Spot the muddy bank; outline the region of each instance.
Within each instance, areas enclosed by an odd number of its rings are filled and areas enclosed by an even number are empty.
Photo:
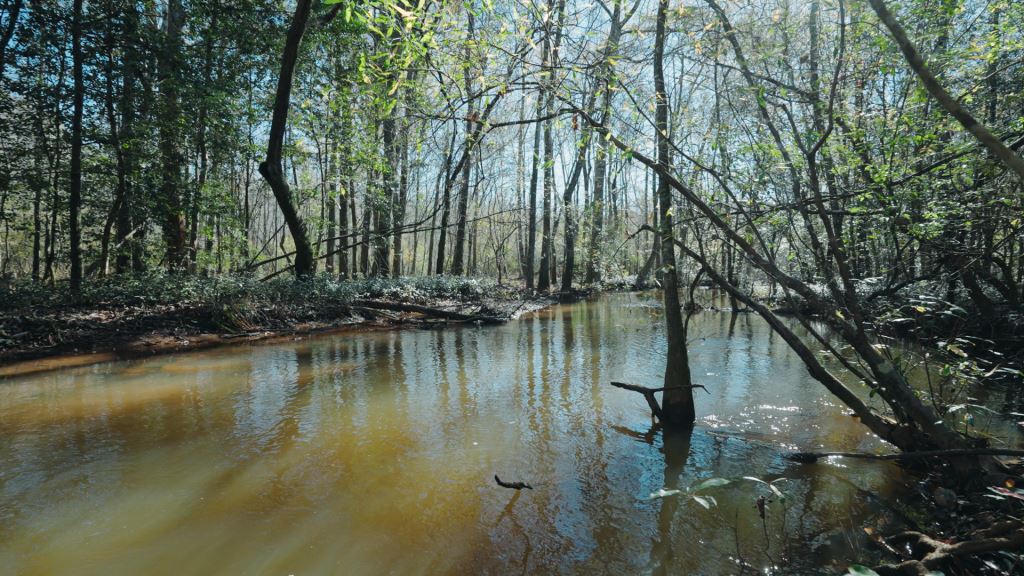
[[[517,289],[462,279],[440,283],[435,280],[414,279],[408,280],[338,283],[327,285],[301,284],[274,291],[260,287],[249,290],[247,284],[227,295],[216,290],[198,300],[182,290],[180,302],[174,302],[174,294],[163,293],[149,301],[134,294],[118,294],[103,299],[84,297],[77,303],[44,300],[0,310],[0,376],[27,373],[112,360],[201,349],[237,343],[278,340],[334,331],[370,330],[412,325],[428,328],[459,322],[491,323],[509,320],[556,303],[559,298],[529,295]]]

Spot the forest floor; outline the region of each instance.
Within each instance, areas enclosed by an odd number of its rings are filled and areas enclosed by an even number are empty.
[[[39,371],[116,359],[207,348],[225,344],[295,338],[310,334],[343,330],[375,329],[409,325],[435,327],[454,322],[498,323],[552,305],[558,297],[530,296],[523,290],[484,280],[449,277],[374,279],[338,282],[323,276],[301,282],[285,279],[263,283],[245,278],[209,278],[155,274],[150,276],[99,281],[85,288],[76,300],[70,300],[65,290],[35,286],[15,287],[0,306],[0,376]]]

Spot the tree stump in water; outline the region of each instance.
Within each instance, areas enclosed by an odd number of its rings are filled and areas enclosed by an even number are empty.
[[[662,420],[662,412],[661,407],[656,398],[654,393],[675,389],[681,389],[685,387],[667,387],[653,388],[627,383],[612,381],[610,385],[623,389],[641,393],[647,402],[651,410],[653,417]],[[689,388],[700,388],[707,391],[706,387],[702,385],[690,385]]]

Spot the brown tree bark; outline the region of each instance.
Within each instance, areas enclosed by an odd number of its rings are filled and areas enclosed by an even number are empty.
[[[532,290],[534,286],[536,247],[537,217],[537,198],[541,140],[542,128],[540,124],[535,124],[534,131],[533,151],[531,157],[531,172],[529,188],[527,224],[527,236],[524,274],[525,286],[526,290]],[[538,93],[537,98],[535,117],[540,117],[544,109],[544,96]]]
[[[463,275],[465,270],[464,266],[467,222],[468,199],[470,191],[470,180],[472,172],[472,153],[474,149],[474,139],[478,132],[473,124],[477,121],[476,114],[473,76],[475,71],[471,65],[473,54],[470,47],[474,39],[474,17],[471,8],[467,12],[467,39],[465,45],[464,56],[466,60],[463,67],[465,92],[468,99],[467,106],[467,114],[465,122],[465,153],[470,155],[463,164],[460,180],[460,190],[457,206],[457,221],[452,266],[452,275]]]
[[[678,274],[675,254],[673,205],[670,184],[665,175],[671,165],[668,130],[669,103],[665,85],[663,64],[665,48],[667,11],[669,0],[659,0],[656,21],[655,41],[653,62],[656,100],[655,125],[657,144],[657,163],[660,170],[657,187],[660,217],[658,232],[663,267],[661,276],[667,336],[667,354],[664,381],[665,392],[663,398],[662,419],[666,424],[681,427],[688,427],[694,424],[695,414],[687,347],[678,289]]]
[[[178,85],[180,68],[181,30],[184,18],[184,11],[179,0],[169,0],[165,19],[164,46],[160,54],[158,65],[159,83],[161,96],[160,125],[161,185],[160,202],[163,234],[166,245],[165,265],[170,269],[178,269],[184,262],[186,246],[186,233],[180,197],[182,155],[179,128],[181,114],[178,92]]]
[[[601,281],[600,256],[604,235],[604,195],[607,167],[607,162],[610,144],[605,138],[598,138],[593,171],[593,197],[590,208],[591,214],[590,239],[587,254],[585,282],[589,284]],[[599,121],[604,124],[610,120],[613,93],[611,86],[614,74],[614,67],[612,61],[617,52],[624,23],[629,20],[639,4],[635,4],[629,13],[623,19],[621,2],[614,2],[609,31],[601,62],[598,89],[601,99],[601,104]]]
[[[73,75],[74,86],[71,143],[69,215],[70,249],[71,266],[70,271],[70,284],[73,293],[78,293],[81,287],[82,273],[80,218],[82,181],[82,129],[84,94],[82,39],[83,0],[73,0],[72,37]]]
[[[294,268],[296,277],[304,277],[312,274],[315,270],[315,263],[305,227],[299,215],[283,170],[282,156],[283,142],[286,127],[292,87],[292,82],[300,45],[308,24],[311,8],[312,0],[298,0],[293,18],[287,34],[282,56],[274,105],[266,158],[259,166],[259,171],[270,186],[295,244],[295,257]]]

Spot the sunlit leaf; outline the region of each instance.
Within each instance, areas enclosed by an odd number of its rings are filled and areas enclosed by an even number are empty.
[[[680,494],[683,491],[676,489],[668,489],[663,488],[651,493],[648,498],[650,500],[668,497]]]
[[[706,509],[710,509],[711,505],[713,504],[709,501],[709,497],[703,497],[694,495],[696,496],[691,496],[695,501]]]
[[[730,484],[730,480],[722,478],[711,478],[700,482],[697,484],[691,487],[691,491],[699,491],[708,488],[722,486]]]

